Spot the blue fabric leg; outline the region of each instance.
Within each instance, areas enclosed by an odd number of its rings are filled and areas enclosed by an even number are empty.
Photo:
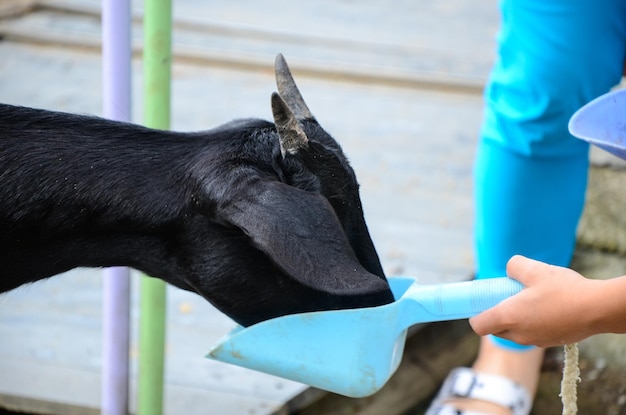
[[[620,0],[501,0],[502,24],[498,39],[498,55],[485,94],[485,115],[475,167],[475,225],[477,278],[504,276],[507,260],[516,253],[558,265],[569,265],[574,248],[576,227],[583,207],[588,165],[586,144],[571,137],[567,131],[567,123],[571,115],[583,104],[604,93],[619,82],[626,51],[626,1]],[[524,347],[495,338],[498,345],[515,349]]]
[[[586,155],[556,159],[533,158],[513,153],[492,142],[481,142],[475,173],[477,182],[481,184],[476,189],[476,222],[475,235],[477,247],[477,278],[486,278],[506,275],[505,270],[506,263],[511,256],[519,254],[557,265],[568,266],[574,249],[576,227],[583,207],[588,163]],[[526,349],[515,343],[495,338],[497,344],[510,349]]]

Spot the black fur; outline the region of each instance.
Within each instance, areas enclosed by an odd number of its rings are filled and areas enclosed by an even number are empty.
[[[236,121],[206,132],[186,133],[162,131],[91,117],[0,104],[0,234],[1,292],[78,267],[129,266],[184,289],[197,292],[238,323],[248,325],[277,316],[298,312],[379,305],[393,300],[364,220],[355,176],[337,142],[311,118],[298,121],[308,140],[306,147],[283,155],[279,135],[273,123],[253,119]]]

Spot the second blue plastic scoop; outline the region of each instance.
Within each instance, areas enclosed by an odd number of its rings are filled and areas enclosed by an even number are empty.
[[[590,102],[577,111],[571,118],[569,124],[569,130],[575,136],[597,146],[610,153],[616,156],[626,160],[626,89],[621,89],[605,94]]]

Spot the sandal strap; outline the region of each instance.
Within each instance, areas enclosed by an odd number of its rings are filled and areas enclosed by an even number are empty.
[[[446,405],[446,401],[457,398],[464,398],[480,400],[493,403],[507,408],[511,410],[512,415],[528,415],[532,405],[532,400],[530,395],[523,386],[505,377],[501,376],[476,372],[469,368],[456,368],[448,375],[431,407],[425,415],[479,415],[475,412],[461,411],[450,405]]]
[[[452,405],[448,404],[442,404],[435,407],[431,407],[425,415],[493,415],[488,413],[473,411],[468,411],[460,410]]]

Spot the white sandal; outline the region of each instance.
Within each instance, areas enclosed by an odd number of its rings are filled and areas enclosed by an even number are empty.
[[[493,403],[508,408],[512,415],[529,415],[532,405],[532,397],[525,388],[505,377],[477,372],[469,368],[457,368],[452,370],[444,382],[438,394],[424,415],[489,415],[481,412],[471,411],[461,411],[448,402],[453,399],[462,398],[479,400]]]

